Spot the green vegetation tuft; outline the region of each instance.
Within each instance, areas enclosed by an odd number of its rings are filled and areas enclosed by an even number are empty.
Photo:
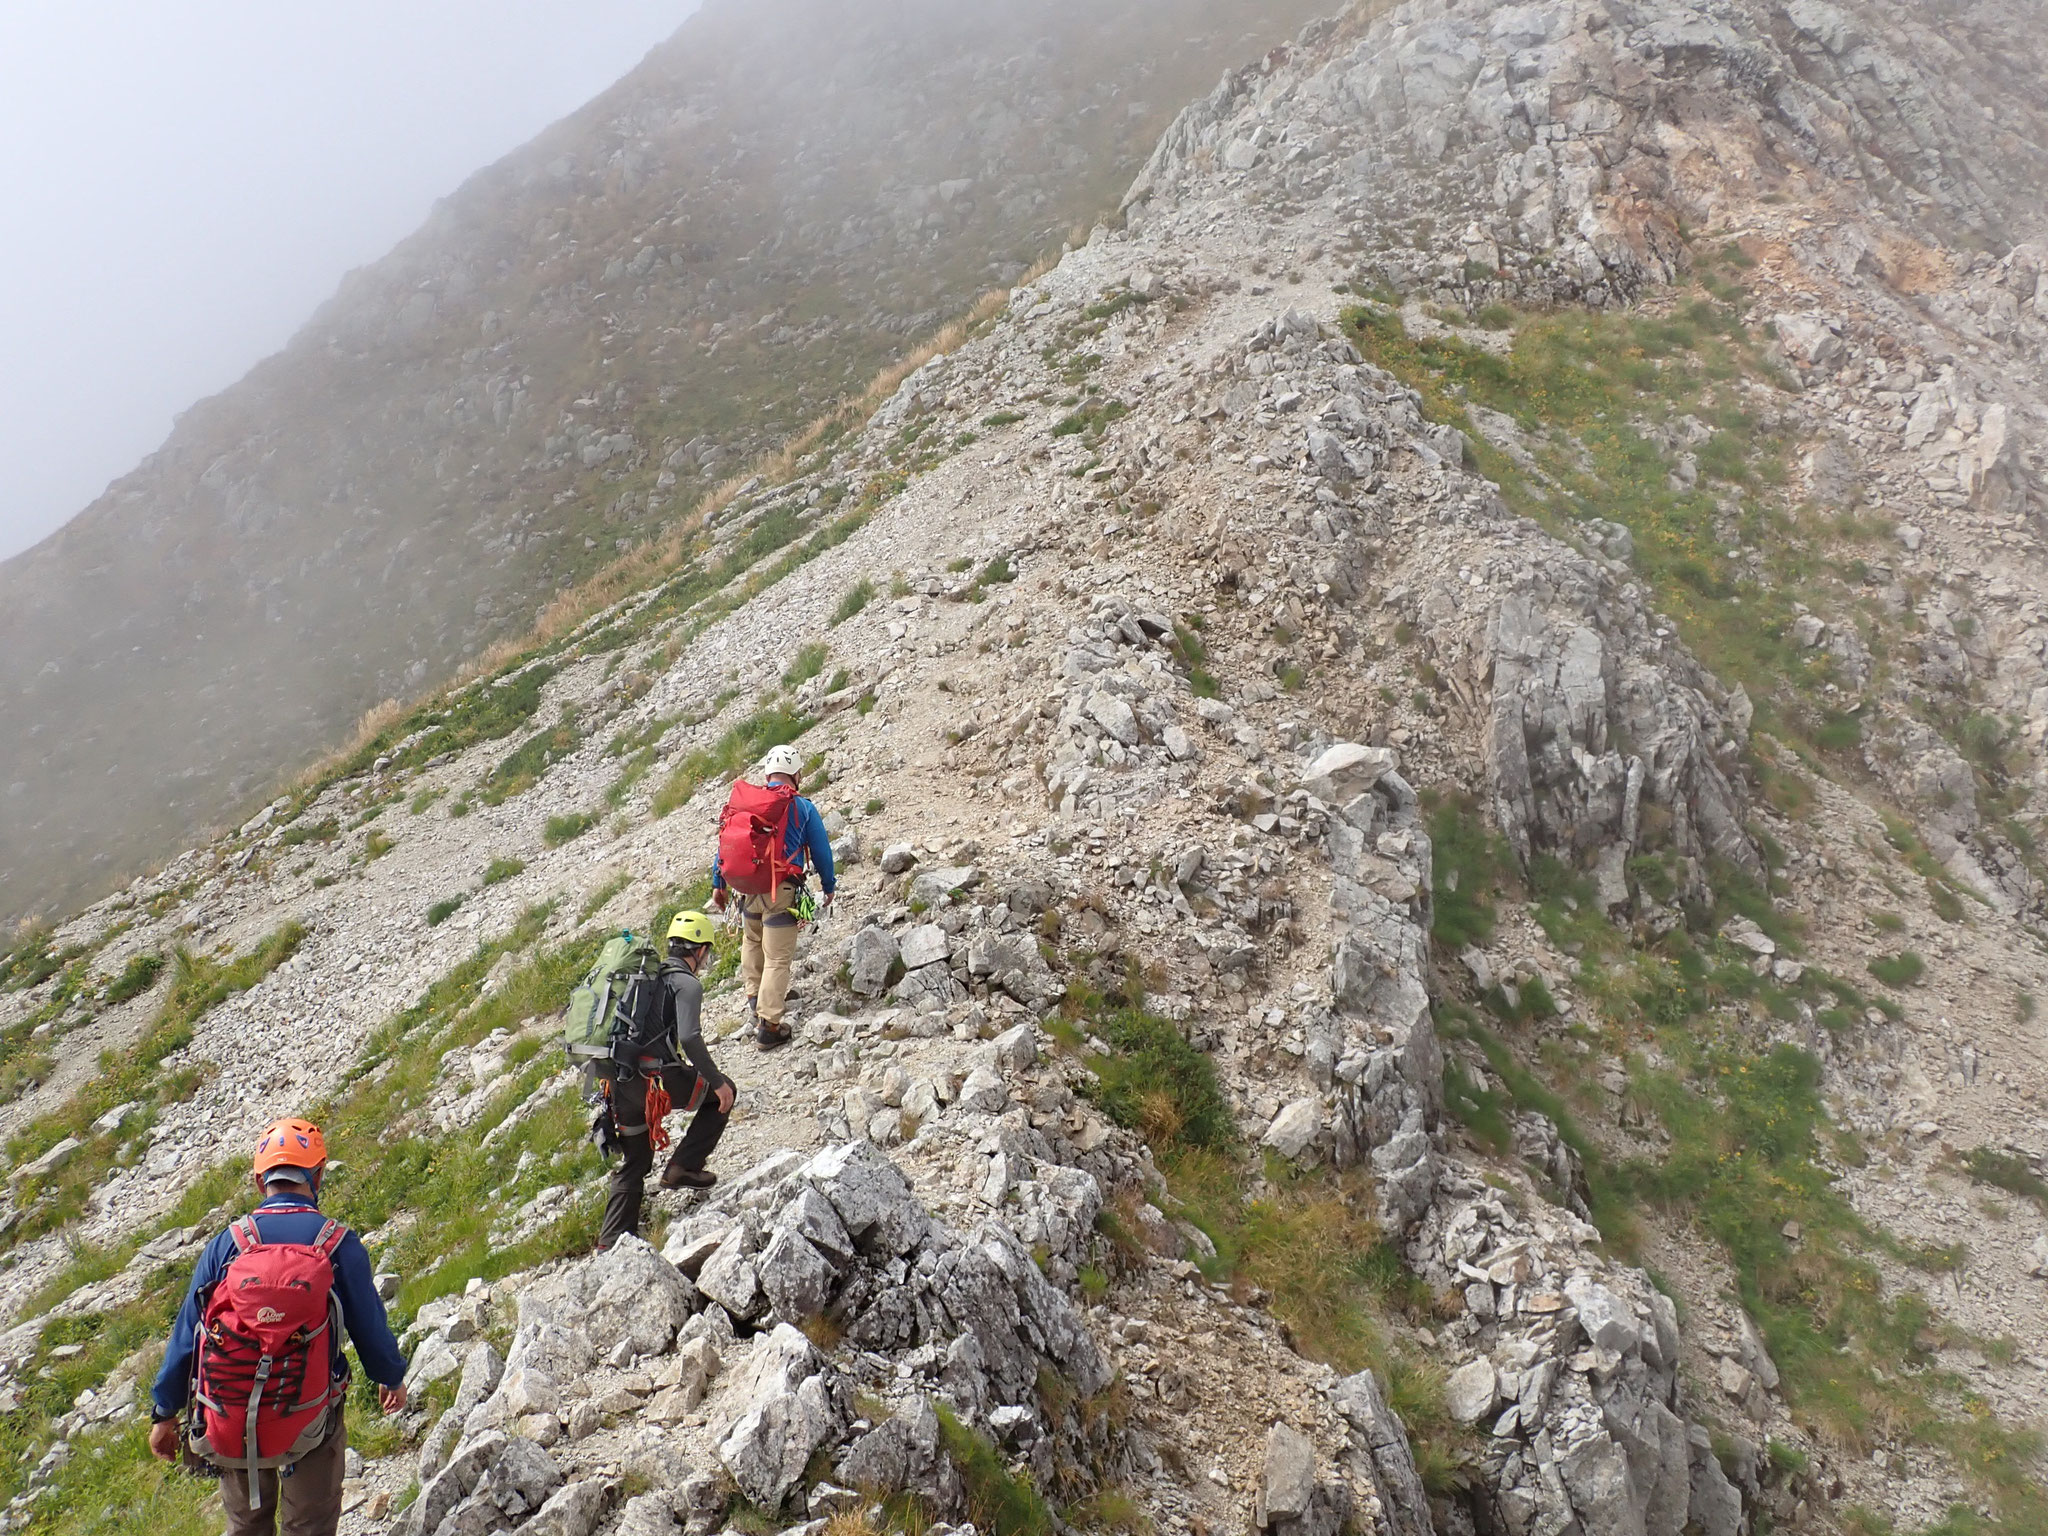
[[[330,816],[316,823],[291,825],[285,828],[279,839],[280,845],[286,847],[301,846],[309,842],[329,843],[337,839],[341,831],[337,818]]]
[[[580,735],[572,721],[565,720],[553,727],[534,734],[503,760],[480,788],[478,797],[486,804],[495,805],[524,792],[539,782],[553,765],[574,751],[580,740]]]
[[[464,898],[460,893],[432,903],[425,911],[425,919],[429,927],[437,926],[448,919],[462,906]]]
[[[1963,1166],[1971,1178],[1981,1183],[2002,1189],[2033,1202],[2048,1216],[2048,1181],[2034,1172],[2030,1163],[2022,1156],[1979,1145],[1963,1157]]]
[[[597,817],[591,813],[575,812],[550,816],[544,825],[543,838],[545,845],[551,848],[559,847],[579,837],[596,825]]]
[[[828,647],[822,642],[810,642],[799,649],[790,667],[783,675],[782,682],[785,688],[794,689],[822,674],[828,657]]]
[[[495,857],[482,874],[481,885],[487,888],[513,878],[522,873],[526,867],[524,861],[515,858]]]
[[[205,1078],[206,1068],[192,1064],[167,1072],[163,1063],[192,1042],[200,1019],[230,997],[253,988],[294,954],[307,935],[304,927],[288,922],[239,958],[220,960],[180,950],[175,953],[173,980],[157,1016],[124,1053],[102,1052],[96,1073],[62,1107],[25,1125],[7,1141],[6,1156],[16,1167],[33,1160],[68,1136],[82,1143],[65,1164],[47,1175],[22,1181],[16,1193],[22,1215],[0,1238],[0,1247],[11,1247],[57,1229],[85,1207],[88,1196],[117,1160],[123,1147],[136,1148],[161,1107],[187,1098]],[[133,1106],[123,1123],[108,1131],[95,1130],[93,1122],[120,1106]]]
[[[1433,851],[1433,940],[1445,953],[1454,954],[1467,946],[1487,944],[1495,928],[1495,905],[1512,870],[1511,854],[1472,801],[1463,797],[1448,797],[1437,801],[1429,813],[1428,825]]]
[[[1917,984],[1923,976],[1925,968],[1922,957],[1909,949],[1890,956],[1872,956],[1867,963],[1867,968],[1876,979],[1887,986],[1898,988]]]
[[[631,884],[631,874],[622,870],[608,879],[587,898],[579,911],[578,923],[587,922],[599,912]]]
[[[1139,1131],[1155,1144],[1179,1144],[1208,1149],[1225,1146],[1235,1137],[1234,1124],[1212,1061],[1184,1039],[1173,1022],[1129,1006],[1094,1022],[1094,1030],[1115,1054],[1089,1062],[1099,1079],[1090,1092],[1105,1113],[1118,1124]]]
[[[109,1007],[124,1003],[149,990],[165,967],[166,962],[161,955],[153,953],[132,955],[119,975],[109,982],[103,999]]]
[[[978,1531],[990,1531],[996,1536],[1054,1536],[1062,1527],[1027,1475],[1012,1472],[992,1444],[961,1421],[948,1404],[935,1401],[945,1448],[960,1472],[965,1485],[969,1519]]]
[[[870,578],[862,577],[842,596],[829,621],[829,625],[835,627],[859,614],[876,597],[876,586]]]

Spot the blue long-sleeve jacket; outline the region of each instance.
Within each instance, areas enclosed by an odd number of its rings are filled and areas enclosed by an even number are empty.
[[[371,1262],[359,1237],[352,1231],[342,1238],[331,1257],[344,1324],[368,1375],[379,1385],[393,1387],[403,1383],[407,1363],[390,1329],[383,1304],[376,1293]],[[223,1230],[204,1249],[170,1335],[163,1364],[151,1391],[157,1418],[168,1418],[183,1408],[189,1395],[202,1299],[222,1277],[238,1251],[231,1234]],[[257,1228],[266,1243],[314,1243],[325,1221],[312,1197],[296,1192],[282,1192],[267,1197],[254,1210]],[[332,1339],[332,1373],[337,1380],[348,1375],[342,1338]]]
[[[817,869],[823,891],[829,896],[836,891],[836,874],[831,846],[823,825],[822,816],[810,800],[798,795],[792,803],[785,836],[785,856],[799,868],[805,867],[806,859]],[[715,851],[712,873],[714,890],[726,888]]]

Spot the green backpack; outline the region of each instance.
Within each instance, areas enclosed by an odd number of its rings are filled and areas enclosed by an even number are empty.
[[[659,976],[662,962],[652,939],[625,932],[607,941],[581,983],[573,989],[562,1026],[562,1041],[572,1061],[612,1056],[619,1004],[631,994],[647,993]]]

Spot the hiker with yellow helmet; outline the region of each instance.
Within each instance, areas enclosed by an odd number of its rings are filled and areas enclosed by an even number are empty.
[[[660,1176],[664,1188],[709,1188],[717,1179],[705,1166],[725,1130],[736,1099],[736,1084],[717,1070],[701,1034],[702,987],[699,977],[711,954],[715,928],[703,912],[687,911],[676,915],[667,930],[667,956],[659,971],[663,989],[661,1024],[650,1039],[633,1045],[625,1058],[599,1062],[612,1130],[624,1158],[612,1174],[598,1247],[606,1250],[620,1235],[638,1232],[646,1177],[667,1134],[662,1123],[670,1106],[695,1113]]]

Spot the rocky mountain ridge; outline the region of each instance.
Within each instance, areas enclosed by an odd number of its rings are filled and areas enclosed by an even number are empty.
[[[11,1180],[6,1389],[41,1419],[11,1519],[56,1530],[123,1423],[127,1341],[236,1177],[206,1171],[289,1096],[326,1117],[341,1159],[333,1196],[389,1269],[428,1409],[356,1472],[350,1530],[639,1532],[901,1521],[893,1491],[982,1529],[1092,1528],[1660,1533],[2037,1522],[2048,1263],[2036,730],[2018,707],[2038,659],[2039,491],[2025,444],[2044,337],[2025,246],[1978,262],[1914,223],[1929,255],[1858,271],[1779,175],[1866,197],[1858,163],[1772,134],[1849,106],[1873,70],[1908,107],[1916,70],[2002,115],[2000,64],[1913,44],[1920,15],[1891,7],[1480,6],[1435,0],[1323,24],[1187,111],[1133,190],[1127,230],[1100,230],[962,345],[910,374],[869,423],[719,511],[712,545],[662,581],[387,734],[353,767],[60,928],[5,996]],[[710,1009],[743,1096],[712,1196],[663,1195],[657,1244],[581,1259],[596,1187],[575,1081],[548,1049],[553,1013],[602,931],[693,901],[727,778],[780,739],[799,742],[846,874],[833,922],[806,935],[799,1045],[754,1056],[729,986]],[[1778,157],[1738,200],[1684,155],[1656,194],[1606,179],[1636,146],[1698,138],[1725,172],[1729,121]],[[2012,218],[1990,170],[1912,199],[1880,185],[1856,220]],[[1469,199],[1548,143],[1553,220]],[[315,1009],[327,1027],[287,1068],[259,1044]],[[1374,210],[1393,184],[1432,231]],[[140,963],[183,942],[195,955],[160,979]],[[1949,112],[1929,142],[1981,153]],[[1965,275],[1915,296],[1906,271]]]

